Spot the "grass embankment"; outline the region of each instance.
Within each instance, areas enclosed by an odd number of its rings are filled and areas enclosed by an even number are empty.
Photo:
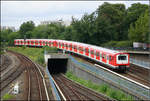
[[[16,51],[17,52],[25,55],[26,56],[27,56],[32,60],[40,64],[41,65],[45,66],[44,61],[44,50],[46,50],[48,52],[54,52],[52,53],[56,52],[55,53],[57,52],[57,48],[51,48],[47,46],[46,46],[42,48],[34,48],[22,46],[23,47],[9,47],[8,50]]]
[[[81,84],[82,85],[92,89],[96,91],[104,94],[110,97],[111,98],[118,100],[129,100],[127,101],[132,100],[134,99],[132,97],[127,95],[123,92],[118,90],[116,90],[112,88],[108,85],[104,84],[99,85],[91,82],[92,81],[84,80],[83,79],[76,77],[78,76],[73,75],[72,72],[67,72],[66,75],[68,78],[72,80]]]
[[[9,100],[15,97],[15,96],[7,93],[1,98],[4,100]]]
[[[17,52],[25,55],[26,56],[27,56],[32,60],[42,65],[44,64],[44,48],[35,48],[21,47],[11,47],[7,49],[9,50],[16,51]]]

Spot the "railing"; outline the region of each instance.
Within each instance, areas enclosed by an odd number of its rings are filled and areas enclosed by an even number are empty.
[[[146,68],[150,69],[150,63],[148,62],[138,60],[131,58],[130,59],[130,63],[132,63],[143,67]]]
[[[98,68],[94,66],[87,64],[86,64],[79,62],[76,60],[71,56],[70,57],[71,61],[77,65],[79,66],[79,68],[85,69],[91,72],[93,72],[93,74],[97,75],[97,76],[105,78],[105,79],[110,81],[117,85],[121,86],[120,90],[121,89],[123,88],[126,89],[131,92],[133,92],[133,93],[145,98],[150,99],[150,88],[146,86],[147,87],[143,86],[142,86],[134,82],[134,81],[132,82],[129,80],[123,78],[119,76],[113,74],[101,68]]]
[[[49,72],[48,68],[47,66],[46,71],[49,77],[50,83],[52,87],[52,88],[54,91],[56,98],[55,100],[60,101],[61,100],[57,90],[53,81],[52,77]]]

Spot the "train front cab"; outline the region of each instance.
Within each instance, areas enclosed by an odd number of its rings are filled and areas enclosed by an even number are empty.
[[[117,69],[121,71],[125,71],[129,69],[129,54],[125,53],[119,53],[115,55],[115,61],[116,69]]]

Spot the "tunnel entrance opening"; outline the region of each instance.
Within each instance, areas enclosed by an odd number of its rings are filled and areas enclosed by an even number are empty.
[[[66,58],[61,59],[63,58],[56,58],[54,59],[48,59],[48,69],[51,75],[52,74],[57,74],[62,73],[66,73],[67,69],[67,65],[68,59]]]

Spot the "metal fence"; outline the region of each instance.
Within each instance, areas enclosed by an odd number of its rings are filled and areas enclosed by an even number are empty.
[[[141,48],[143,47],[139,48],[127,47],[104,47],[106,48],[114,50],[120,50],[133,51],[140,51],[138,52],[143,51],[141,52],[146,51],[150,51],[150,48]]]
[[[149,86],[148,88],[146,88],[135,83],[130,81],[118,76],[106,71],[107,70],[105,70],[101,68],[95,67],[95,66],[83,63],[80,62],[75,59],[71,56],[70,57],[71,61],[79,66],[79,67],[87,70],[94,73],[95,75],[105,78],[105,79],[110,81],[117,85],[118,85],[129,91],[134,93],[135,94],[141,95],[140,96],[145,98],[150,99],[150,90]]]
[[[132,63],[143,67],[146,68],[150,69],[150,63],[148,62],[138,60],[131,58],[130,59],[130,63]]]

